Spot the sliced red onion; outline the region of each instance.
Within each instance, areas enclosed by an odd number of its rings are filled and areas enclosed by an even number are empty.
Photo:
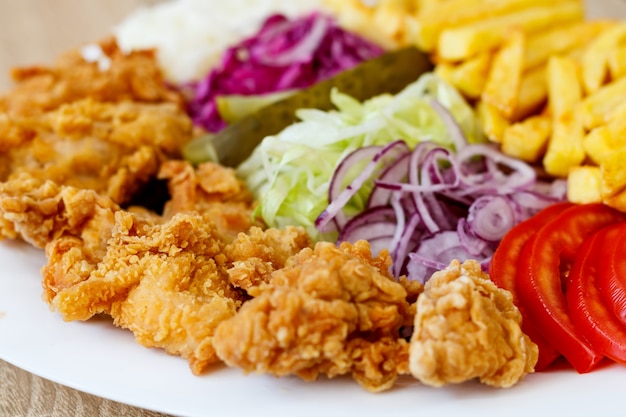
[[[498,165],[502,165],[511,170],[508,174],[499,169],[494,177],[495,183],[480,183],[470,184],[477,186],[476,191],[480,190],[480,188],[497,187],[500,193],[519,191],[527,188],[533,185],[536,180],[536,174],[533,168],[525,162],[515,158],[505,155],[494,146],[486,144],[471,144],[461,149],[457,153],[457,159],[461,165],[465,161],[477,156],[482,156],[488,160],[489,171],[492,175],[496,169],[494,163]]]
[[[509,199],[500,195],[485,195],[476,199],[469,208],[467,219],[467,225],[477,237],[490,242],[497,242],[501,240],[505,233],[513,227],[517,223],[514,209]]]
[[[340,163],[331,180],[329,188],[329,205],[316,220],[316,227],[321,231],[327,231],[327,225],[335,218],[340,228],[345,224],[345,219],[341,210],[363,185],[373,174],[380,163],[388,163],[398,158],[399,156],[408,151],[408,147],[404,141],[395,141],[381,147],[377,146],[365,147],[357,149],[350,154]],[[350,170],[354,167],[357,162],[364,160],[364,158],[371,159],[356,178],[339,193],[345,178]]]
[[[463,261],[471,258],[462,245],[456,231],[442,231],[422,241],[416,251],[408,255],[409,259],[407,267],[408,278],[412,280],[418,280],[423,283],[437,270],[444,269],[452,259],[457,259]]]
[[[340,241],[369,240],[376,253],[385,247],[389,250],[393,260],[392,273],[397,277],[404,275],[424,282],[433,272],[444,268],[454,259],[460,260],[477,259],[484,270],[488,269],[491,257],[502,237],[515,225],[531,216],[548,205],[565,199],[566,189],[560,181],[546,181],[537,175],[534,169],[524,162],[502,154],[495,146],[486,144],[467,144],[464,138],[452,131],[457,153],[431,142],[423,142],[411,150],[401,141],[395,141],[384,147],[378,146],[363,148],[347,156],[336,170],[329,193],[330,203],[315,223],[319,230],[334,221],[338,228]],[[372,191],[368,198],[366,210],[349,219],[343,211],[345,205],[368,180],[373,182]],[[341,188],[350,169],[356,166],[364,166],[363,170],[345,189]],[[436,104],[432,104],[450,131],[455,127]]]
[[[401,234],[395,245],[390,246],[392,249],[391,253],[393,261],[392,270],[393,274],[398,277],[402,275],[408,255],[419,242],[419,238],[423,232],[418,231],[421,220],[416,212],[410,218],[406,226],[401,232]]]
[[[339,231],[338,241],[353,241],[354,237],[358,239],[364,239],[369,240],[366,235],[381,235],[388,236],[391,242],[397,227],[394,208],[381,206],[371,209],[365,210],[349,220],[343,228]]]
[[[404,180],[407,174],[409,161],[411,153],[407,151],[405,154],[401,155],[385,170],[383,172],[378,180],[375,180],[374,187],[368,198],[367,207],[374,207],[388,204],[390,202],[392,191],[398,191],[404,184],[403,180]]]
[[[448,132],[456,150],[464,148],[468,142],[466,137],[460,126],[454,118],[451,112],[436,99],[431,99],[430,104],[444,124]]]

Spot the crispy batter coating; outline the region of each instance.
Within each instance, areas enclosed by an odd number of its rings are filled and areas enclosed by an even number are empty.
[[[127,54],[120,50],[114,38],[109,38],[97,43],[109,60],[110,66],[106,68],[100,68],[97,62],[89,62],[84,59],[80,49],[71,50],[59,57],[55,65],[50,67],[38,66],[17,68],[12,71],[12,77],[16,83],[12,91],[0,98],[0,113],[7,113],[11,118],[32,117],[54,110],[64,104],[87,98],[102,102],[117,102],[128,101],[152,103],[171,102],[182,108],[183,102],[182,96],[167,86],[162,73],[158,65],[154,51],[135,51]]]
[[[291,226],[283,229],[270,228],[265,230],[256,226],[250,229],[248,233],[240,233],[235,240],[224,248],[224,253],[233,265],[228,270],[230,282],[234,285],[247,291],[250,295],[257,296],[263,291],[262,284],[267,283],[274,271],[284,267],[287,260],[304,248],[312,247],[313,242],[304,228]]]
[[[114,221],[113,213],[121,208],[109,198],[102,196],[94,191],[62,186],[52,181],[35,177],[23,172],[13,180],[5,183],[0,183],[0,237],[16,238],[20,237],[36,247],[43,248],[49,242],[63,236],[73,236],[79,238],[86,246],[103,252]]]
[[[214,330],[220,322],[232,316],[248,295],[230,284],[227,269],[232,263],[223,252],[230,239],[221,234],[222,230],[233,235],[244,231],[249,226],[223,220],[219,208],[226,208],[228,218],[238,208],[251,219],[251,206],[238,200],[238,194],[224,194],[216,205],[203,200],[189,201],[189,210],[161,216],[142,209],[123,210],[109,199],[94,192],[32,179],[34,192],[27,204],[22,205],[25,225],[32,225],[35,218],[50,224],[40,232],[49,263],[42,268],[44,299],[67,320],[86,320],[100,313],[109,314],[117,325],[131,330],[140,344],[150,347],[158,347],[187,359],[194,373],[201,373],[217,359],[212,343]],[[231,184],[234,178],[234,170],[225,170],[221,180]],[[206,170],[201,170],[193,175],[200,182],[204,181]],[[234,198],[238,204],[228,207],[229,198]]]
[[[68,320],[86,320],[99,313],[109,314],[117,326],[130,329],[142,346],[163,348],[169,353],[187,358],[194,373],[200,373],[217,360],[212,344],[213,332],[221,321],[234,315],[244,298],[228,281],[222,253],[224,243],[215,226],[209,219],[197,213],[179,213],[163,224],[156,223],[151,219],[144,219],[126,211],[117,211],[115,225],[104,256],[86,280],[58,292],[52,301],[52,306]]]
[[[0,136],[0,160],[2,164],[0,181],[13,181],[20,173],[27,172],[33,176],[84,189],[91,189],[110,197],[118,204],[126,204],[138,190],[157,174],[160,165],[164,160],[180,156],[179,148],[192,138],[193,128],[190,119],[172,103],[152,104],[127,102],[117,103],[106,103],[85,99],[64,105],[57,109],[33,119],[13,119],[0,112],[0,132],[6,132],[6,136]]]
[[[181,160],[171,160],[162,164],[158,175],[159,179],[167,179],[170,193],[170,199],[165,205],[163,215],[167,219],[177,213],[195,211],[207,215],[215,224],[226,240],[232,240],[241,232],[246,232],[253,226],[262,226],[261,222],[254,219],[252,214],[253,204],[253,197],[243,182],[237,178],[233,169],[209,162],[201,164],[195,169],[189,162]]]
[[[326,242],[318,242],[313,249],[305,248],[286,262],[286,267],[273,271],[269,284],[257,297],[245,303],[236,315],[218,326],[214,343],[218,356],[229,365],[242,368],[246,372],[268,373],[278,376],[295,374],[308,381],[315,380],[320,374],[332,377],[350,373],[362,386],[371,391],[381,391],[391,387],[400,371],[407,369],[408,343],[398,335],[405,319],[403,315],[410,309],[405,288],[377,267],[388,264],[388,253],[384,252],[373,259],[368,242],[360,241],[353,245],[345,242],[339,246]]]
[[[123,54],[112,38],[99,43],[110,64],[104,68],[83,58],[80,50],[69,51],[52,67],[33,67],[13,70],[16,86],[0,98],[0,182],[15,180],[24,171],[35,177],[83,189],[91,189],[108,196],[121,205],[128,204],[136,193],[155,175],[164,160],[180,157],[180,150],[195,134],[193,124],[184,110],[182,95],[166,86],[152,50]]]
[[[423,293],[418,297],[415,324],[410,347],[410,373],[425,384],[437,387],[450,383],[457,383],[477,378],[483,383],[497,387],[511,387],[533,370],[538,356],[538,348],[520,328],[522,316],[513,303],[511,293],[497,287],[482,270],[478,262],[471,260],[461,263],[455,260],[446,269],[436,272],[425,285]]]

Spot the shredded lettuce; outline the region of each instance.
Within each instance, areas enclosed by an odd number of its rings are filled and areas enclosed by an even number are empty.
[[[482,141],[483,137],[473,111],[457,91],[432,73],[427,73],[395,95],[386,94],[361,102],[336,90],[331,91],[331,99],[337,110],[325,111],[313,109],[298,109],[297,114],[300,121],[291,125],[275,135],[266,137],[247,160],[237,168],[237,173],[246,183],[258,201],[255,214],[262,217],[269,227],[284,227],[288,225],[301,225],[317,240],[335,240],[336,234],[323,234],[316,229],[315,220],[328,205],[328,192],[331,179],[338,164],[342,159],[357,148],[373,145],[383,145],[402,138],[411,148],[422,141],[431,141],[453,150],[454,145],[446,127],[431,105],[432,99],[436,100],[450,111],[470,142]],[[350,201],[344,209],[347,213],[358,213],[364,209],[371,187],[364,186]],[[359,172],[353,172],[345,179],[350,182]]]

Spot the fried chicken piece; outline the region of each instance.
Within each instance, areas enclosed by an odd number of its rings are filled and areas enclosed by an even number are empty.
[[[73,187],[61,186],[53,181],[38,178],[26,173],[21,173],[9,182],[0,184],[0,236],[11,238],[20,237],[35,247],[44,248],[47,243],[62,236],[72,236],[80,238],[86,246],[95,250],[99,247],[103,252],[114,221],[113,213],[121,208],[109,198],[101,195],[92,190],[80,189]]]
[[[163,348],[168,353],[181,356],[189,361],[193,372],[199,374],[217,359],[212,343],[214,330],[220,322],[233,316],[245,297],[228,282],[222,253],[224,241],[211,220],[197,213],[179,213],[163,224],[155,223],[153,219],[146,219],[125,211],[117,211],[115,215],[115,225],[104,256],[86,280],[59,291],[51,301],[54,308],[67,320],[86,320],[99,313],[106,313],[112,317],[116,325],[131,330],[142,346]]]
[[[207,215],[216,225],[220,233],[229,241],[233,240],[241,232],[246,232],[253,226],[262,226],[261,221],[253,219],[253,197],[242,180],[236,177],[234,170],[214,163],[208,162],[201,164],[195,169],[189,162],[181,160],[172,160],[163,163],[158,174],[158,178],[168,180],[168,188],[170,192],[170,200],[165,204],[163,216],[168,219],[177,213],[194,211]]]
[[[287,260],[305,248],[312,248],[312,241],[304,228],[291,226],[282,229],[270,228],[265,230],[254,225],[247,233],[240,233],[235,240],[224,248],[224,253],[232,264],[228,271],[231,283],[236,286],[245,290],[252,296],[258,296],[262,290],[261,284],[267,283],[273,271],[284,267]]]
[[[57,110],[41,115],[37,119],[19,120],[0,114],[0,132],[6,132],[6,136],[0,136],[0,160],[2,164],[0,181],[10,181],[24,171],[38,178],[52,180],[60,184],[93,190],[109,196],[118,204],[128,203],[136,192],[157,174],[160,164],[167,159],[180,157],[180,148],[193,137],[192,123],[187,115],[171,103],[153,104],[126,102],[115,104],[85,99],[60,106]]]
[[[97,43],[96,48],[100,48],[108,65],[104,67],[97,62],[90,62],[84,58],[81,49],[74,49],[62,55],[52,67],[37,66],[17,68],[12,71],[12,76],[16,84],[12,91],[0,98],[0,113],[6,113],[12,118],[33,117],[56,109],[62,105],[86,98],[101,102],[119,102],[128,101],[152,103],[171,102],[182,109],[183,103],[182,95],[167,86],[156,59],[155,51],[150,50],[125,53],[119,48],[114,38],[109,38]]]
[[[100,42],[99,48],[108,66],[88,61],[78,49],[64,54],[52,68],[34,67],[14,70],[15,88],[0,98],[0,182],[11,181],[24,171],[35,177],[83,189],[91,189],[107,195],[120,205],[128,204],[133,195],[153,177],[164,160],[181,157],[180,149],[195,135],[193,124],[185,111],[182,95],[166,86],[152,51],[141,51],[125,54],[117,47],[114,38]]]
[[[388,275],[388,270],[380,270],[379,265],[390,265],[389,253],[385,252],[373,258],[367,241],[359,241],[353,245],[344,241],[339,247],[327,242],[318,242],[313,249],[305,248],[287,261],[285,267],[274,271],[267,287],[256,297],[245,303],[235,316],[221,323],[216,330],[214,343],[218,356],[229,365],[242,368],[246,372],[268,373],[278,376],[295,374],[308,381],[315,380],[321,374],[331,377],[350,373],[362,386],[371,391],[381,391],[391,387],[400,371],[408,369],[408,343],[398,335],[400,328],[405,321],[404,315],[410,309],[405,288]]]
[[[238,205],[219,204],[200,200],[199,207],[212,207],[203,214],[193,209],[164,217],[142,210],[125,211],[105,196],[101,196],[91,190],[81,190],[47,181],[54,192],[34,196],[32,205],[24,207],[26,220],[38,214],[36,202],[48,206],[37,199],[40,195],[56,203],[56,211],[45,212],[53,216],[52,232],[43,235],[48,263],[42,270],[45,300],[67,320],[86,320],[100,313],[111,315],[116,325],[131,330],[140,344],[150,347],[158,347],[187,359],[194,373],[200,373],[217,360],[212,344],[214,330],[221,321],[232,316],[248,295],[229,284],[227,270],[230,260],[222,253],[229,238],[222,235],[214,219],[229,233],[242,232],[237,223],[223,221],[237,207],[251,219],[250,205],[231,195]],[[73,207],[83,208],[85,220],[72,227],[74,216],[64,211]],[[234,171],[230,170],[218,177],[226,183],[232,183]],[[223,217],[219,210],[226,207],[229,214]],[[99,241],[92,233],[93,229],[99,232]],[[97,197],[94,202],[83,196]],[[219,190],[220,184],[214,183],[213,187]],[[192,173],[199,180],[205,177]],[[109,202],[109,206],[100,207],[104,202]]]
[[[477,378],[483,383],[497,387],[511,387],[533,370],[538,357],[538,348],[520,328],[522,316],[514,304],[510,293],[497,287],[482,270],[478,262],[470,260],[462,264],[455,259],[446,269],[436,272],[425,285],[424,292],[418,297],[414,331],[410,343],[410,373],[425,384],[437,387],[450,383],[457,383]]]

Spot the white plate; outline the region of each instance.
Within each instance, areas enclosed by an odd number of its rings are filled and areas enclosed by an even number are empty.
[[[42,293],[39,269],[46,262],[43,253],[24,244],[13,242],[0,242],[0,358],[40,376],[85,392],[120,402],[170,414],[192,417],[209,415],[220,416],[248,413],[253,416],[324,416],[339,415],[378,416],[382,415],[477,416],[547,415],[594,416],[623,409],[624,386],[626,382],[626,368],[612,363],[586,375],[579,375],[567,367],[545,373],[530,375],[515,387],[506,390],[490,388],[474,382],[438,389],[427,387],[407,378],[401,380],[393,390],[378,394],[367,393],[348,377],[307,383],[298,379],[253,375],[244,376],[240,371],[219,366],[203,377],[192,376],[185,360],[136,344],[131,333],[114,327],[108,319],[102,317],[86,322],[65,322],[40,299]]]

